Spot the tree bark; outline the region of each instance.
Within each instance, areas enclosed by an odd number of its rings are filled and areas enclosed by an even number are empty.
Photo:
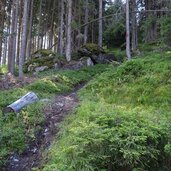
[[[12,49],[12,60],[11,64],[12,62],[11,67],[11,73],[14,74],[15,66],[16,53],[16,49],[17,41],[16,43],[17,39],[17,31],[18,17],[18,12],[19,4],[19,0],[15,0],[14,9],[14,19],[13,17],[14,23],[13,37],[13,41],[12,44],[13,42]]]
[[[30,8],[30,12],[29,25],[29,30],[27,42],[27,48],[26,55],[27,59],[30,59],[31,54],[31,50],[32,36],[32,27],[33,13],[33,6],[34,0],[31,0]]]
[[[24,5],[23,20],[23,25],[22,38],[21,49],[20,54],[19,69],[19,77],[23,77],[23,69],[24,59],[26,54],[26,50],[27,36],[27,30],[28,14],[28,5],[30,2],[30,0],[26,0],[28,1],[24,1]]]
[[[88,5],[88,0],[85,0],[85,23],[89,22],[88,21],[89,9],[89,5],[88,7],[89,3]],[[88,34],[88,26],[87,24],[84,28],[84,44],[88,43],[87,42]]]
[[[14,21],[14,17],[15,19],[14,14],[14,0],[13,0],[11,5],[10,6],[10,14],[11,14],[8,20],[9,24],[8,26],[9,28],[9,34],[8,45],[8,49],[7,53],[8,51],[8,57],[7,55],[8,59],[8,71],[11,72],[12,58],[12,52],[13,38]]]
[[[103,33],[103,27],[102,23],[103,19],[102,21],[103,11],[103,0],[99,0],[99,28],[98,41],[98,45],[102,47],[102,43]]]
[[[63,37],[64,23],[64,2],[65,1],[61,0],[60,4],[61,8],[61,12],[59,13],[60,15],[60,25],[59,40],[59,52],[61,56],[63,54],[63,50],[64,44]]]
[[[132,13],[132,51],[134,52],[136,50],[137,46],[137,22],[136,13]],[[137,5],[135,0],[132,0],[132,10],[135,11],[136,11],[136,5]]]
[[[19,65],[20,52],[21,38],[21,29],[22,25],[21,27],[22,21],[22,3],[23,5],[22,0],[20,0],[20,4],[19,7],[20,5],[19,12],[19,18],[18,29],[17,44],[17,50],[16,63],[18,67]]]
[[[41,27],[40,29],[41,25],[41,20],[42,16],[41,18],[42,12],[42,1],[44,0],[40,0],[39,8],[40,6],[39,11],[39,16],[38,29],[38,36],[37,49],[40,49],[41,47],[41,42],[40,44],[41,40],[41,36],[40,33],[41,35],[40,31]]]
[[[129,0],[126,0],[126,54],[129,61],[131,59],[130,46],[130,29],[129,14]]]
[[[9,113],[13,112],[17,113],[24,107],[32,103],[34,103],[38,101],[38,99],[37,95],[33,92],[31,92],[27,93],[27,94],[23,96],[19,99],[5,108],[3,111],[4,115],[5,113]]]
[[[2,44],[3,40],[4,34],[4,26],[5,12],[5,2],[6,1],[2,0],[2,2],[0,2],[0,66],[2,62],[2,50],[3,52],[2,46],[3,42]]]
[[[68,0],[68,4],[67,2],[68,7],[68,11],[67,14],[68,12],[67,21],[67,35],[66,50],[66,60],[69,62],[71,59],[71,37],[72,39],[71,33],[71,29],[72,15],[72,0]]]

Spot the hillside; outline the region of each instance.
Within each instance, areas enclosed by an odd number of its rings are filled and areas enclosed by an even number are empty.
[[[39,170],[49,171],[53,170],[68,171],[111,171],[115,170],[120,171],[131,170],[138,171],[143,170],[154,171],[166,171],[171,169],[171,135],[170,137],[171,128],[171,51],[163,53],[150,53],[144,58],[138,58],[124,63],[117,68],[111,65],[106,71],[91,81],[85,88],[80,91],[79,96],[81,103],[77,109],[75,115],[70,115],[62,124],[58,135],[49,153],[48,163]]]
[[[171,0],[23,0],[0,0],[0,171],[171,171]]]

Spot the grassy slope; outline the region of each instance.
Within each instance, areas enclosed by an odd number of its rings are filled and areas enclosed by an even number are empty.
[[[91,68],[84,69],[77,71],[58,71],[52,70],[45,72],[39,74],[39,79],[35,82],[22,88],[18,88],[4,91],[0,91],[0,165],[4,163],[7,156],[14,152],[22,152],[26,147],[29,142],[35,139],[36,134],[41,131],[41,127],[44,122],[44,115],[41,108],[45,105],[41,102],[30,105],[26,108],[21,111],[17,118],[15,114],[10,114],[5,117],[2,113],[3,108],[15,101],[29,91],[34,91],[38,95],[40,99],[46,98],[53,98],[53,96],[62,93],[67,92],[71,90],[78,84],[88,81],[97,74],[99,74],[105,70],[107,66],[105,65],[98,65]]]
[[[76,115],[71,116],[65,120],[61,127],[60,133],[58,137],[59,141],[54,143],[53,147],[49,155],[49,163],[42,169],[45,171],[57,170],[62,171],[101,171],[114,170],[119,171],[132,170],[136,171],[140,170],[161,171],[171,170],[171,135],[170,137],[171,128],[171,53],[167,52],[160,54],[149,54],[146,58],[133,60],[125,63],[116,69],[112,67],[89,83],[85,89],[80,92],[81,105],[78,107]]]

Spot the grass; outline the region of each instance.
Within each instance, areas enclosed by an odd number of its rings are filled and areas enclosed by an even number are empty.
[[[171,135],[170,137],[171,128],[171,55],[169,52],[155,54],[150,52],[145,58],[139,58],[126,62],[117,69],[111,66],[108,70],[97,77],[88,84],[79,94],[79,96],[82,102],[78,108],[75,115],[70,115],[61,125],[60,132],[49,154],[49,162],[40,170],[47,171],[55,170],[66,171],[105,171],[112,170],[121,171],[128,170],[139,171],[143,170],[156,171],[167,171],[171,170]]]
[[[89,81],[93,77],[98,74],[102,73],[107,67],[107,65],[99,65],[89,68],[85,68],[78,71],[61,71],[51,70],[38,74],[38,80],[31,84],[21,88],[17,88],[10,90],[0,91],[0,166],[4,164],[7,157],[11,154],[15,152],[21,153],[25,150],[28,144],[35,139],[37,135],[41,130],[45,120],[45,117],[43,113],[42,108],[45,104],[45,103],[40,102],[30,105],[25,108],[17,115],[13,113],[6,115],[2,114],[3,108],[14,102],[29,91],[33,91],[38,95],[39,99],[47,98],[52,99],[55,95],[70,91],[76,86],[81,83]]]

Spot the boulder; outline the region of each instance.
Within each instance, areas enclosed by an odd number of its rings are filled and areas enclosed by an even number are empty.
[[[99,56],[97,55],[105,53],[104,49],[96,44],[90,43],[84,45],[78,50],[78,54],[79,53],[83,56],[90,56],[94,55]]]
[[[49,68],[46,66],[42,66],[41,67],[37,67],[36,66],[35,71],[38,72],[44,71]]]
[[[64,69],[79,70],[79,69],[89,66],[93,66],[94,64],[92,60],[91,59],[91,58],[84,57],[82,58],[81,59],[76,61],[77,60],[73,60],[71,61],[62,68]]]
[[[24,72],[40,72],[45,70],[54,68],[57,69],[61,68],[62,65],[64,60],[59,59],[55,53],[50,50],[43,49],[36,51],[31,57],[31,59],[25,63],[24,68]]]
[[[100,54],[96,60],[98,63],[108,64],[114,61],[117,61],[117,59],[114,54]]]
[[[83,45],[78,51],[79,55],[82,56],[90,58],[94,65],[95,64],[107,64],[113,61],[116,61],[117,60],[115,56],[113,54],[109,54],[105,53],[104,49],[96,44],[85,44],[87,45]]]
[[[87,61],[87,66],[93,66],[94,64],[92,60],[90,59],[92,58],[88,58]]]

